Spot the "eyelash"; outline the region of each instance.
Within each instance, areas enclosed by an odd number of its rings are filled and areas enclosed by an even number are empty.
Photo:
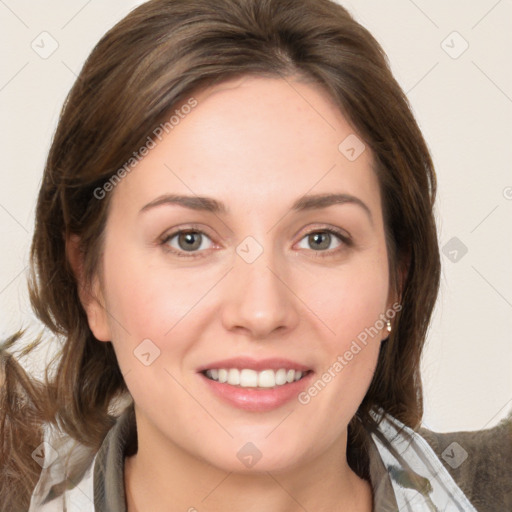
[[[334,228],[323,228],[321,229],[315,229],[304,234],[301,241],[308,236],[319,233],[328,233],[338,238],[343,245],[335,249],[319,251],[310,250],[314,253],[314,257],[318,257],[323,258],[332,256],[344,249],[343,246],[350,247],[354,244],[352,240],[347,234]],[[169,247],[168,242],[178,235],[190,233],[204,235],[211,240],[211,238],[203,231],[192,226],[191,227],[175,231],[163,237],[160,242],[165,251],[169,252],[179,257],[192,258],[204,257],[204,251],[200,251],[187,253],[186,251],[177,251],[176,249]]]

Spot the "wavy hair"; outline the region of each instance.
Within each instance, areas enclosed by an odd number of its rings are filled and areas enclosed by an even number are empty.
[[[390,271],[390,284],[398,293],[402,307],[389,338],[382,343],[376,370],[367,393],[349,427],[348,462],[361,477],[369,479],[365,432],[374,421],[368,411],[376,405],[414,429],[420,425],[423,411],[420,359],[439,285],[440,262],[433,208],[436,191],[436,180],[431,156],[405,95],[392,74],[385,53],[374,37],[350,15],[345,8],[330,0],[151,0],[133,11],[104,35],[87,59],[64,104],[48,156],[38,198],[31,256],[30,298],[35,313],[60,342],[55,370],[40,383],[26,373],[8,349],[20,342],[16,334],[0,348],[0,414],[1,458],[0,493],[5,511],[26,509],[40,470],[29,455],[42,440],[42,423],[51,422],[88,447],[98,448],[116,418],[110,409],[113,400],[128,393],[111,344],[97,341],[91,332],[79,295],[77,282],[66,253],[66,240],[73,235],[79,238],[86,280],[90,280],[99,266],[110,195],[101,200],[93,192],[104,185],[146,140],[173,108],[196,91],[241,75],[300,78],[321,85],[372,152],[381,193]]]

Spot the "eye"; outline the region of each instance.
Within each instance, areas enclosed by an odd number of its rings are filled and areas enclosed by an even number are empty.
[[[212,248],[213,243],[210,237],[199,229],[189,228],[175,231],[169,234],[164,235],[160,243],[166,250],[180,257],[199,257],[203,256],[207,249]],[[345,233],[332,228],[324,228],[311,231],[302,238],[300,243],[310,246],[299,246],[300,248],[311,249],[316,252],[315,256],[325,257],[330,256],[339,252],[344,248],[352,245],[352,239]]]
[[[165,249],[181,257],[191,257],[198,256],[197,252],[202,252],[206,249],[208,249],[206,240],[212,240],[203,232],[196,229],[182,229],[169,234],[165,235],[161,242]]]
[[[331,228],[319,229],[311,231],[304,236],[300,243],[306,243],[306,247],[302,246],[298,246],[301,248],[313,248],[313,251],[328,254],[319,254],[314,256],[328,256],[338,252],[346,246],[351,246],[352,242],[349,236],[342,232]],[[333,248],[333,243],[337,244]]]

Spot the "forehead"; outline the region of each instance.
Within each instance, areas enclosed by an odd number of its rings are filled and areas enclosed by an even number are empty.
[[[150,202],[159,193],[183,193],[214,196],[227,203],[239,201],[247,203],[249,196],[259,206],[277,200],[292,204],[298,196],[311,193],[340,192],[366,196],[367,202],[378,188],[370,150],[366,148],[330,96],[318,84],[306,83],[289,78],[275,78],[243,76],[191,94],[197,105],[179,117],[179,122],[160,140],[155,140],[155,146],[137,165],[120,186]],[[358,153],[355,159],[346,154],[346,140]],[[178,105],[170,114],[180,110]]]
[[[329,154],[337,155],[339,138],[355,132],[329,94],[318,84],[292,78],[274,78],[254,76],[243,76],[200,91],[195,96],[200,108],[201,118],[197,114],[195,120],[212,129],[207,135],[210,140],[215,137],[215,132],[231,135],[230,139],[225,141],[225,146],[236,147],[250,147],[250,139],[257,140],[254,145],[260,148],[259,154],[267,153],[270,158],[289,149],[287,157],[292,158],[294,154],[302,156],[322,144],[324,152],[328,146]],[[319,158],[319,154],[313,153],[312,158]],[[195,121],[192,117],[190,128]],[[283,148],[280,152],[275,148]]]

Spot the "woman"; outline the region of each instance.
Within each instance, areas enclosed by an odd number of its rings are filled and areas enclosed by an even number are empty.
[[[29,379],[5,349],[16,343],[16,336],[6,342],[3,353],[3,497],[7,510],[83,510],[134,511],[141,510],[494,510],[492,487],[477,496],[474,480],[451,477],[452,466],[442,458],[444,436],[421,430],[422,399],[419,363],[425,335],[437,294],[440,263],[432,209],[437,185],[430,155],[404,95],[391,74],[381,47],[343,8],[327,0],[192,0],[153,0],[136,9],[106,34],[90,55],[66,101],[50,151],[38,200],[32,255],[31,301],[40,319],[63,340],[58,366],[43,385]]]

